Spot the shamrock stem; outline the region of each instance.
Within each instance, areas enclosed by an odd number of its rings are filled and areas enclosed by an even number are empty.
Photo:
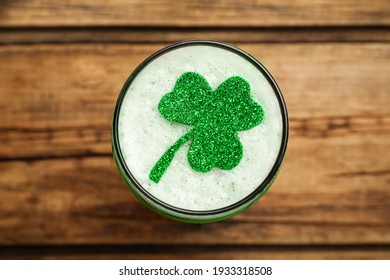
[[[156,183],[158,183],[172,161],[174,156],[181,146],[193,137],[194,132],[194,128],[184,135],[167,150],[157,162],[152,169],[149,175],[149,178]]]

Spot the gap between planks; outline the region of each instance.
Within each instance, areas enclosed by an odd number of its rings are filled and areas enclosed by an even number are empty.
[[[390,246],[386,245],[347,245],[331,246],[327,245],[291,246],[234,246],[228,245],[208,246],[178,245],[180,246],[160,245],[94,245],[84,246],[71,245],[67,246],[6,246],[0,247],[0,259],[388,259],[390,256]]]
[[[22,44],[55,43],[59,44],[68,43],[170,43],[178,41],[196,39],[205,39],[241,43],[256,43],[261,42],[265,43],[322,42],[390,42],[390,27],[377,26],[371,27],[356,27],[352,26],[336,27],[286,27],[264,28],[242,27],[219,28],[215,27],[208,28],[198,27],[181,28],[163,27],[124,27],[119,26],[115,27],[34,27],[0,28],[0,44]]]

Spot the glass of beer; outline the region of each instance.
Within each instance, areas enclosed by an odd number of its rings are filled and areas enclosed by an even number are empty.
[[[115,107],[112,129],[112,139],[113,155],[120,173],[129,188],[140,201],[159,214],[178,221],[193,223],[205,223],[223,220],[244,211],[258,200],[270,187],[278,173],[286,150],[288,137],[288,120],[286,107],[282,94],[275,81],[263,65],[250,55],[235,47],[225,43],[213,41],[196,40],[176,43],[158,51],[141,63],[128,78],[121,91]]]

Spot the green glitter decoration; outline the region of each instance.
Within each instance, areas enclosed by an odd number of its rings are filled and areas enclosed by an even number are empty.
[[[246,80],[238,76],[229,77],[214,92],[203,75],[193,72],[186,72],[177,80],[173,90],[162,97],[159,103],[158,108],[163,117],[170,121],[193,126],[195,127],[184,135],[165,152],[150,172],[149,177],[154,182],[158,183],[172,161],[175,154],[183,144],[192,139],[188,154],[188,162],[195,171],[207,172],[216,167],[225,170],[230,170],[237,166],[243,157],[243,147],[236,132],[250,129],[260,124],[264,117],[264,109],[254,101],[250,93],[250,85]]]

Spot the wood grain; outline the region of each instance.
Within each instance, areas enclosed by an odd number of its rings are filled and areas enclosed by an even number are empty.
[[[299,259],[308,260],[312,259],[347,260],[354,259],[373,260],[390,259],[390,251],[388,247],[382,246],[198,246],[130,246],[120,245],[118,246],[33,246],[3,247],[0,253],[0,259],[42,259],[46,260],[55,259],[91,259],[114,260],[123,259],[138,260],[142,259],[147,260],[188,260],[223,260],[227,259],[238,260],[282,260]]]
[[[240,1],[233,0],[217,1],[191,0],[193,1],[155,0],[136,0],[128,1],[114,0],[110,1],[100,0],[70,0],[65,2],[50,0],[2,0],[0,8],[0,26],[6,27],[23,26],[173,26],[284,26],[388,26],[390,22],[390,9],[387,0],[331,0],[327,1],[317,0],[298,0],[294,1],[286,0],[276,1],[264,0]]]
[[[388,87],[390,68],[390,6],[388,0],[282,0],[218,1],[124,0],[0,0],[0,259],[390,259],[390,123],[390,97]],[[205,225],[182,224],[163,218],[145,207],[130,193],[121,179],[112,159],[110,143],[110,124],[116,98],[127,77],[142,60],[168,43],[196,38],[218,40],[234,43],[260,60],[275,77],[285,96],[290,116],[290,142],[281,172],[272,188],[254,207],[226,221]]]
[[[81,28],[75,27],[47,28],[0,28],[0,44],[25,44],[48,43],[99,43],[103,42],[110,43],[171,43],[179,41],[195,39],[207,39],[221,41],[240,43],[250,43],[269,42],[267,43],[284,42],[328,42],[390,42],[390,27],[359,27],[351,26],[349,27],[317,27],[313,28],[303,27],[239,28],[235,27],[215,28],[210,27],[202,28],[187,27],[183,28],[176,28],[164,27],[156,28],[146,27],[142,28],[136,27],[87,27]]]
[[[1,162],[0,167],[0,201],[1,209],[0,240],[1,244],[191,244],[390,244],[390,223],[388,216],[390,209],[390,191],[388,187],[390,175],[388,157],[369,157],[370,154],[385,155],[389,147],[388,134],[377,137],[367,134],[327,138],[292,137],[282,171],[273,187],[261,201],[246,212],[227,221],[209,225],[188,225],[170,221],[153,213],[135,199],[125,187],[110,157],[86,157],[75,159],[57,159]]]
[[[39,159],[66,158],[94,156],[111,156],[110,133],[110,124],[99,126],[62,127],[46,128],[7,128],[1,129],[0,140],[0,161]],[[290,126],[290,136],[294,139],[298,137],[323,138],[342,137],[352,135],[364,135],[368,134],[374,137],[383,138],[388,137],[390,130],[390,117],[386,116],[348,116],[340,117],[336,116],[334,117],[300,118],[290,118],[289,122]]]
[[[116,99],[124,81],[134,68],[150,54],[162,47],[162,45],[138,44],[93,44],[45,45],[19,46],[10,45],[0,47],[0,93],[0,107],[2,112],[0,126],[0,158],[9,159],[40,158],[85,155],[108,155],[111,150],[109,143],[109,129]],[[365,134],[382,135],[389,131],[390,110],[389,106],[388,81],[390,50],[388,44],[377,43],[369,44],[335,43],[325,43],[312,44],[297,43],[293,44],[239,44],[242,48],[257,57],[274,75],[285,96],[291,121],[291,136],[303,137],[347,136],[351,134]]]
[[[0,136],[0,245],[142,244],[171,245],[261,245],[364,244],[390,245],[390,223],[388,216],[390,209],[390,160],[387,156],[389,148],[390,117],[388,82],[390,47],[384,43],[325,43],[261,44],[238,45],[264,63],[275,77],[284,92],[291,119],[291,136],[288,150],[282,171],[273,187],[261,201],[246,212],[224,222],[207,225],[188,225],[170,221],[151,212],[131,195],[120,178],[110,154],[109,127],[116,98],[123,83],[129,74],[142,60],[162,46],[161,44],[66,44],[9,45],[0,47],[0,107],[1,111]],[[354,256],[377,258],[387,255],[387,250],[380,251],[377,255],[362,250]],[[334,256],[331,250],[322,257]],[[198,252],[198,257],[213,256]],[[249,256],[258,257],[258,252],[253,251]],[[173,256],[170,252],[166,252],[167,259]],[[123,258],[132,256],[124,253]],[[312,253],[313,258],[320,255]]]
[[[86,44],[46,45],[27,46],[0,46],[0,58],[3,63],[0,65],[1,95],[0,105],[3,111],[4,120],[0,125],[4,128],[32,128],[65,127],[84,124],[91,125],[107,125],[107,120],[111,119],[114,104],[123,83],[134,68],[144,59],[164,45],[138,44]],[[242,49],[252,54],[264,64],[276,78],[285,96],[291,117],[304,117],[385,115],[389,113],[387,84],[389,68],[390,47],[386,44],[321,43],[313,44],[297,43],[293,44],[238,44]]]

